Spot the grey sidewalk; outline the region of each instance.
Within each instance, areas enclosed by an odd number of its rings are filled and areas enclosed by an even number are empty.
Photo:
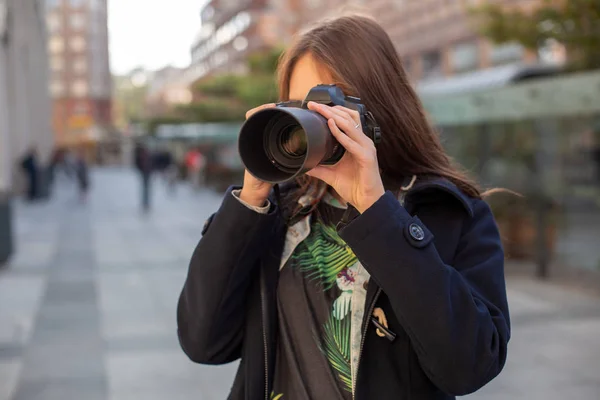
[[[204,220],[219,204],[221,196],[207,192],[192,193],[184,187],[173,198],[167,195],[163,186],[156,181],[154,211],[146,217],[139,213],[138,184],[133,173],[107,169],[94,172],[91,200],[85,205],[78,204],[73,189],[62,190],[50,204],[30,206],[18,204],[16,212],[18,252],[9,265],[0,272],[0,400],[34,400],[225,399],[236,366],[211,367],[199,366],[189,362],[178,347],[175,330],[175,306],[191,253],[199,237]],[[501,376],[471,399],[600,399],[600,300],[560,288],[522,280],[509,280],[509,293],[513,322],[513,337],[509,350],[509,363]]]

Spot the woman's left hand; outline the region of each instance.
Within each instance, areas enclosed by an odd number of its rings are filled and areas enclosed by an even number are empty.
[[[362,213],[377,201],[385,192],[379,170],[376,150],[373,141],[364,134],[358,112],[341,106],[332,107],[309,101],[308,108],[323,115],[327,119],[330,130],[338,142],[345,148],[346,152],[340,161],[332,166],[320,165],[306,173],[323,181],[333,188],[345,201]]]

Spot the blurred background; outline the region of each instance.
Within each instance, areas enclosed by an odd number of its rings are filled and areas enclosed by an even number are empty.
[[[488,188],[505,187],[523,194],[522,199],[500,193],[490,198],[507,252],[506,271],[513,326],[507,366],[500,377],[470,398],[477,399],[600,399],[600,57],[600,2],[596,0],[377,0],[365,1],[319,0],[0,0],[0,400],[105,399],[225,399],[237,366],[203,367],[188,361],[177,345],[175,308],[190,257],[206,219],[218,206],[225,188],[241,181],[243,171],[236,147],[237,135],[247,109],[277,99],[274,73],[278,57],[294,35],[321,18],[355,10],[372,15],[387,29],[421,98],[448,151]]]

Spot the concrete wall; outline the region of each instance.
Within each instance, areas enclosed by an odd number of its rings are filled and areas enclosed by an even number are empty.
[[[53,137],[51,129],[51,114],[48,90],[48,60],[46,46],[45,8],[43,0],[0,0],[0,4],[4,3],[7,10],[7,25],[8,29],[6,40],[0,43],[0,191],[18,191],[17,185],[19,173],[18,161],[30,146],[36,146],[42,162],[47,162],[53,146]]]

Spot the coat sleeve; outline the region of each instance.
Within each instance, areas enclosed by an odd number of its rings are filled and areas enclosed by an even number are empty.
[[[456,230],[460,235],[456,254],[451,266],[443,262],[433,242],[433,235],[417,216],[411,216],[389,191],[341,231],[340,235],[352,249],[371,276],[390,300],[393,310],[409,336],[422,367],[433,383],[446,393],[453,395],[464,395],[476,391],[500,373],[505,363],[510,332],[509,316],[504,275],[504,255],[498,230],[489,206],[479,199],[474,202],[472,219],[463,211],[448,212],[438,208],[427,214],[427,220],[445,229]]]
[[[179,299],[177,310],[178,335],[181,346],[190,359],[198,363],[219,364],[230,362],[240,357],[247,292],[252,280],[252,275],[258,272],[258,260],[262,252],[267,246],[275,227],[276,211],[274,206],[265,214],[259,213],[247,207],[234,197],[230,188],[227,192],[220,208],[208,221],[204,234],[192,255],[186,280]]]

